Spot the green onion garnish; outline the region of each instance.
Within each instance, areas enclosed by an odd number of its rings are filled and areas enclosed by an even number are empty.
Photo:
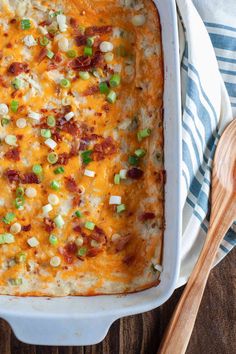
[[[95,226],[96,225],[92,222],[90,221],[86,221],[88,222],[85,222],[85,228],[89,230],[94,230]]]
[[[129,156],[128,160],[129,164],[133,166],[137,166],[139,163],[139,158],[137,156],[131,155],[133,156]]]
[[[69,52],[68,50],[66,54],[67,56],[67,57],[71,58],[75,58],[77,56],[77,52],[74,50],[69,50]]]
[[[57,15],[64,13],[60,10],[59,10],[55,12],[50,14],[49,16],[52,18],[59,16]]]
[[[47,119],[47,125],[51,127],[55,127],[56,123],[56,120],[54,116],[53,115],[49,115]]]
[[[18,263],[22,263],[26,262],[26,258],[27,258],[25,253],[22,252],[18,254],[16,258],[16,259]]]
[[[76,217],[81,218],[83,215],[79,210],[75,212],[75,216],[78,216]]]
[[[24,188],[22,187],[18,187],[16,190],[16,196],[18,197],[22,197],[24,194]]]
[[[93,49],[90,47],[85,47],[84,50],[84,55],[87,56],[92,56],[93,54]]]
[[[59,182],[54,180],[54,182],[53,180],[50,184],[51,189],[55,190],[56,191],[60,189],[60,183]]]
[[[16,113],[18,109],[19,105],[18,101],[14,100],[12,100],[10,104],[10,109],[11,107],[12,112]]]
[[[64,80],[63,78],[60,82],[60,86],[63,88],[69,88],[71,84],[69,80],[64,78]]]
[[[119,205],[118,205],[116,209],[117,209],[117,213],[120,213],[126,210],[126,206],[123,204]]]
[[[109,88],[106,82],[101,82],[99,85],[99,89],[102,94],[108,94],[109,92]]]
[[[49,243],[54,246],[58,244],[58,238],[54,235],[51,234],[49,237]]]
[[[94,160],[91,158],[91,153],[92,155],[93,150],[86,150],[88,151],[84,151],[81,153],[81,157],[84,164],[88,164],[90,162]]]
[[[107,96],[107,101],[110,103],[115,103],[117,98],[117,96],[115,92],[111,90]]]
[[[25,201],[23,197],[17,197],[14,202],[16,209],[20,209],[18,210],[22,209],[23,205],[24,205]]]
[[[5,243],[9,244],[15,242],[15,238],[14,235],[13,235],[9,233],[2,233],[4,234],[0,234],[0,244],[5,244]]]
[[[87,40],[87,45],[88,47],[92,47],[94,44],[94,42],[95,38],[93,37],[88,37]]]
[[[51,133],[50,129],[41,129],[41,136],[45,138],[51,138]]]
[[[21,20],[21,29],[23,30],[27,30],[31,28],[31,24],[29,19],[25,19]]]
[[[112,87],[116,87],[120,85],[121,79],[120,75],[118,74],[114,74],[110,79],[110,86]]]
[[[86,255],[87,251],[87,248],[85,247],[83,247],[79,249],[78,252],[78,256],[82,257]]]
[[[22,86],[22,82],[19,78],[15,78],[11,83],[11,84],[13,87],[13,88],[17,90],[21,88]]]
[[[10,279],[9,281],[11,285],[13,285],[17,286],[22,285],[22,281],[23,283],[22,278],[17,278],[15,279]]]
[[[135,155],[138,157],[144,157],[146,154],[146,150],[141,148],[139,150],[138,148],[135,152]]]
[[[50,164],[55,164],[58,160],[58,154],[54,152],[52,152],[48,154],[47,159]]]
[[[33,172],[38,175],[42,173],[43,170],[41,165],[37,164],[35,164],[32,169]]]
[[[51,59],[54,57],[54,53],[52,51],[48,50],[47,53],[46,57],[47,56],[50,60]]]
[[[60,166],[61,167],[57,167],[54,171],[55,174],[61,174],[65,172],[65,171],[64,167]]]
[[[120,184],[120,182],[121,178],[119,174],[115,174],[114,178],[114,182],[116,185]]]
[[[89,72],[85,71],[86,72],[80,71],[79,74],[80,78],[84,80],[88,80],[90,77]]]
[[[49,40],[46,36],[42,36],[44,37],[40,38],[40,45],[45,46],[47,46],[48,45],[50,41]]]
[[[145,138],[150,136],[151,134],[151,129],[149,128],[144,129],[142,130],[137,133],[138,141],[141,141]]]
[[[6,224],[10,224],[15,218],[16,217],[14,213],[10,212],[9,212],[4,216],[6,217],[3,217],[2,221]]]
[[[59,215],[55,217],[54,220],[55,223],[58,228],[62,228],[65,222],[64,221],[61,215]]]
[[[6,118],[2,118],[1,120],[1,124],[3,127],[9,124],[10,123],[10,119]]]

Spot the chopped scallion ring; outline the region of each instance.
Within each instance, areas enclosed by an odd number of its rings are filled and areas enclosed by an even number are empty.
[[[22,187],[18,187],[16,190],[16,196],[18,197],[22,197],[24,194],[24,188]]]
[[[41,165],[37,164],[35,164],[32,169],[34,173],[38,175],[42,173],[43,170]]]
[[[10,119],[7,118],[2,118],[1,121],[2,128],[3,127],[9,124],[10,123]]]
[[[79,75],[82,80],[88,80],[90,77],[89,72],[85,71],[86,72],[81,71],[80,70]]]
[[[120,213],[126,210],[126,206],[123,204],[119,205],[117,207],[117,213]]]
[[[65,78],[60,81],[60,86],[63,88],[69,88],[71,85],[70,81],[67,79]]]
[[[31,28],[31,24],[29,19],[25,19],[21,20],[21,29],[23,30],[27,30]]]
[[[56,191],[60,189],[60,183],[57,181],[52,181],[50,184],[51,189],[55,190]]]
[[[87,40],[87,45],[88,47],[92,47],[94,45],[95,37],[88,37]]]
[[[115,174],[114,178],[114,182],[116,185],[120,184],[121,177],[120,174]]]
[[[28,239],[27,242],[29,246],[33,248],[38,246],[39,244],[39,242],[36,237],[32,237]]]
[[[80,218],[84,215],[78,210],[75,212],[75,216],[78,216],[76,217]]]
[[[57,267],[61,264],[61,260],[60,257],[56,256],[55,256],[51,258],[50,261],[50,265],[53,267]]]
[[[48,50],[46,56],[50,59],[52,59],[54,57],[54,53],[50,50]]]
[[[144,129],[142,130],[137,133],[138,141],[141,141],[145,138],[150,136],[151,134],[151,129],[149,128]]]
[[[78,250],[78,254],[76,254],[80,257],[82,257],[86,255],[87,251],[87,247],[83,247]]]
[[[93,150],[86,150],[88,151],[84,151],[81,153],[81,157],[84,165],[85,163],[86,165],[90,162],[94,160],[92,159],[91,155],[93,152]]]
[[[146,154],[146,150],[141,148],[139,150],[138,148],[135,152],[135,154],[137,157],[141,157],[140,158],[145,156]]]
[[[96,225],[92,222],[90,221],[86,221],[88,222],[85,222],[85,228],[89,230],[94,230],[95,226]]]
[[[21,210],[22,210],[24,205],[25,201],[23,197],[17,197],[14,202],[16,209]]]
[[[52,152],[48,154],[47,159],[50,164],[55,164],[58,160],[58,154],[54,152]]]
[[[11,84],[13,88],[17,90],[21,88],[22,86],[22,80],[18,79],[20,78],[14,78],[16,79],[12,80]]]
[[[55,127],[56,123],[56,120],[54,116],[53,115],[49,115],[47,119],[47,125],[50,127]]]
[[[2,221],[6,224],[10,224],[15,218],[16,217],[14,213],[10,212],[9,212],[4,216],[6,217],[3,217]]]
[[[64,167],[60,166],[61,167],[57,167],[54,171],[55,174],[61,174],[65,172],[65,171]]]
[[[18,254],[16,258],[16,259],[18,263],[22,263],[26,262],[26,259],[27,257],[25,253],[22,252]]]
[[[49,40],[46,36],[42,36],[44,37],[40,38],[40,45],[45,46],[47,46],[48,45],[50,41]]]
[[[85,47],[84,50],[84,55],[87,56],[92,56],[93,54],[93,49],[90,47]]]
[[[4,234],[0,234],[0,244],[8,244],[13,243],[15,242],[15,238],[14,235],[13,235],[9,233],[2,233]]]
[[[48,204],[42,207],[43,213],[45,215],[49,213],[49,212],[53,210],[53,208],[51,204]]]
[[[65,223],[61,215],[59,215],[55,217],[54,220],[55,223],[58,228],[62,228],[63,227]]]
[[[110,86],[112,87],[116,87],[120,85],[121,79],[120,75],[118,74],[114,74],[110,79]]]
[[[17,146],[17,137],[14,135],[7,135],[5,138],[6,145],[7,144],[11,146]]]
[[[19,107],[19,102],[15,100],[12,100],[10,104],[10,109],[11,107],[12,112],[16,113]]]
[[[107,96],[107,100],[108,102],[113,104],[114,103],[116,102],[117,97],[116,92],[111,90],[108,94]]]
[[[67,57],[71,58],[75,58],[77,56],[77,52],[74,50],[69,50],[69,52],[68,50],[66,54],[67,56]]]
[[[55,235],[51,234],[49,237],[49,243],[54,246],[58,244],[58,239]]]
[[[109,92],[109,88],[106,82],[101,82],[99,85],[99,87],[100,93],[104,94],[108,94]]]
[[[132,155],[133,156],[129,156],[128,160],[129,164],[133,166],[137,166],[139,163],[139,157]]]

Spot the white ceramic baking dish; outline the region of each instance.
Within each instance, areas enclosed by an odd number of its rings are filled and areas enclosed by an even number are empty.
[[[0,317],[8,321],[17,337],[24,342],[42,345],[87,345],[97,343],[103,339],[111,325],[115,320],[124,316],[145,312],[161,305],[170,297],[174,289],[178,277],[180,260],[180,234],[181,224],[180,191],[181,151],[181,132],[179,60],[176,6],[174,0],[156,0],[156,4],[161,18],[165,68],[165,90],[164,109],[165,131],[165,168],[167,172],[167,180],[165,192],[165,207],[166,227],[164,239],[163,262],[163,271],[160,286],[141,292],[124,296],[103,296],[55,298],[50,299],[41,297],[37,298],[25,297],[0,296]]]

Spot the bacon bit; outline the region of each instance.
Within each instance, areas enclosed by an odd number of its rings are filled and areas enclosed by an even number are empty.
[[[94,145],[93,154],[92,153],[94,161],[99,161],[104,159],[106,157],[115,153],[116,151],[116,147],[112,138],[113,137],[107,137],[102,143]]]
[[[55,226],[55,225],[54,221],[49,218],[47,218],[45,217],[43,221],[44,221],[45,226],[45,230],[50,233],[51,232],[54,230]]]
[[[107,238],[105,232],[100,228],[96,226],[95,227],[93,231],[90,235],[91,238],[99,243],[104,244],[107,242]]]
[[[5,88],[8,88],[10,85],[7,81],[5,77],[2,75],[0,75],[0,85]]]
[[[124,249],[129,242],[131,238],[131,235],[129,234],[125,236],[123,236],[119,238],[115,241],[114,242],[115,247],[116,251],[116,252],[120,252],[120,251],[124,250]]]
[[[89,87],[83,92],[83,96],[88,96],[93,95],[99,92],[99,87],[96,85],[94,85]]]
[[[63,60],[62,54],[59,52],[57,52],[54,58],[55,63],[61,63]]]
[[[20,175],[18,171],[14,170],[9,170],[5,172],[5,175],[8,179],[10,183],[17,182],[21,181],[20,180]]]
[[[69,65],[72,69],[82,71],[87,71],[93,68],[95,68],[103,64],[103,57],[101,52],[97,51],[97,53],[96,51],[93,57],[91,57],[81,56],[76,58],[69,62]]]
[[[58,250],[60,254],[64,257],[66,263],[71,264],[73,263],[73,259],[75,254],[76,254],[78,250],[77,246],[75,242],[69,242],[68,244],[63,247],[59,247]]]
[[[70,18],[69,22],[72,28],[76,29],[78,27],[78,23],[77,19],[73,18]]]
[[[62,137],[60,136],[60,132],[56,130],[54,131],[52,131],[52,136],[53,140],[55,140],[57,142],[61,142],[62,141]]]
[[[22,225],[21,229],[22,231],[27,232],[31,230],[31,224],[27,224],[29,225]]]
[[[16,24],[17,20],[14,18],[10,20],[9,23],[12,24]]]
[[[73,199],[72,203],[74,207],[79,206],[81,202],[81,198],[80,195],[76,195]]]
[[[124,263],[128,266],[132,264],[133,263],[135,259],[135,255],[128,255],[124,257],[122,261],[124,262],[122,263]]]
[[[72,193],[76,192],[78,191],[78,187],[74,178],[70,176],[69,177],[65,177],[65,186],[68,191]]]
[[[20,149],[18,148],[14,148],[9,150],[5,153],[5,157],[10,160],[16,161],[20,161]]]
[[[71,144],[70,157],[78,156],[79,151],[80,147],[80,143],[77,139],[73,139],[72,143]]]
[[[82,231],[82,229],[80,225],[77,225],[73,227],[73,230],[78,233],[81,233]]]
[[[13,47],[12,43],[8,43],[6,46],[6,48],[12,48]]]
[[[47,56],[48,51],[47,48],[42,48],[40,51],[40,52],[37,59],[40,64]]]
[[[65,132],[66,132],[71,135],[74,136],[79,136],[80,132],[80,130],[76,123],[74,122],[68,121],[70,122],[67,122],[63,125],[62,125],[61,129]]]
[[[139,220],[144,222],[148,220],[151,220],[155,218],[155,214],[151,212],[147,212],[143,213],[141,216],[140,214]]]
[[[38,177],[35,173],[31,172],[27,173],[26,173],[22,176],[21,181],[24,184],[39,184],[40,182]]]
[[[133,167],[135,168],[130,168],[132,169],[128,170],[127,175],[129,178],[137,180],[141,178],[142,178],[142,177],[144,173],[141,169],[137,168]]]
[[[16,76],[20,74],[21,73],[25,72],[25,73],[29,72],[29,68],[27,63],[13,62],[9,67],[7,71],[8,71],[8,73],[13,75]]]
[[[77,46],[81,47],[80,46],[86,45],[87,41],[87,36],[83,35],[79,35],[75,37],[75,41],[77,45]]]
[[[47,71],[51,71],[57,69],[57,64],[54,62],[52,61],[48,63],[47,67]]]
[[[58,155],[58,159],[57,164],[63,165],[67,165],[69,161],[70,155],[71,154],[66,153],[62,153]]]
[[[0,60],[2,60],[3,56],[3,50],[0,50]]]
[[[101,34],[107,34],[111,32],[112,32],[112,26],[93,26],[86,28],[85,33],[86,36],[92,36],[98,34],[98,35]]]
[[[46,20],[41,22],[40,21],[39,26],[46,27],[44,26],[48,26],[52,23],[51,22],[50,20]]]
[[[88,250],[86,254],[87,257],[94,257],[98,255],[98,254],[102,252],[102,249],[100,248],[92,248]]]

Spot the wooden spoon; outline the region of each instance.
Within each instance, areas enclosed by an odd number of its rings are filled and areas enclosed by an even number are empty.
[[[195,267],[190,277],[168,327],[161,344],[158,353],[161,354],[182,354],[186,351],[196,318],[208,277],[217,253],[219,247],[226,233],[236,219],[236,118],[226,129],[220,139],[215,155],[213,165],[212,184],[211,207],[211,215],[208,234],[205,243]]]

